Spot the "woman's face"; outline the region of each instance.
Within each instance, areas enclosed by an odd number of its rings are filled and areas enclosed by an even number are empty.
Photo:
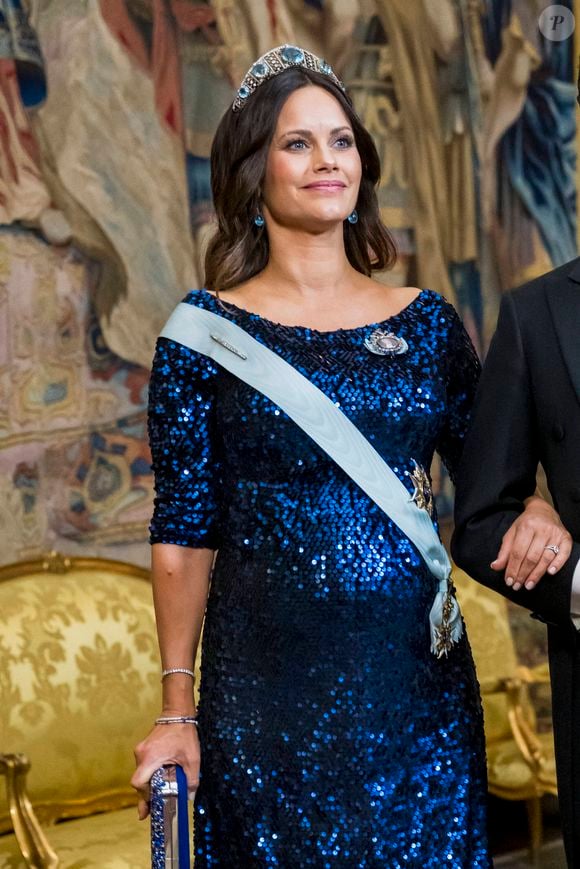
[[[312,85],[293,91],[280,112],[269,152],[262,194],[265,216],[282,225],[322,230],[345,219],[356,206],[362,171],[360,156],[356,147],[351,125],[339,102],[323,88]]]

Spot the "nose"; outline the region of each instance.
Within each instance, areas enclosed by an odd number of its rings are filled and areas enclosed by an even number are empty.
[[[335,151],[326,145],[317,147],[314,153],[314,167],[315,171],[329,171],[337,169],[337,156]]]

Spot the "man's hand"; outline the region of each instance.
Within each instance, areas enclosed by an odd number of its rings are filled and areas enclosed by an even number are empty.
[[[528,500],[525,511],[518,517],[503,537],[501,548],[496,559],[491,564],[492,569],[505,572],[505,582],[517,592],[522,586],[529,590],[535,586],[545,573],[554,574],[561,569],[571,555],[573,539],[561,522],[558,513],[542,498],[534,496]],[[549,547],[554,547],[558,549],[557,553]]]

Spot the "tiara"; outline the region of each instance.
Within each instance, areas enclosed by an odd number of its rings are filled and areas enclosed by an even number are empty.
[[[331,66],[323,59],[305,49],[293,45],[285,44],[268,51],[257,60],[247,72],[238,90],[232,106],[234,112],[240,111],[244,106],[249,96],[262,84],[287,69],[293,67],[301,67],[326,75],[339,87],[344,91],[345,89],[343,84],[334,73]]]

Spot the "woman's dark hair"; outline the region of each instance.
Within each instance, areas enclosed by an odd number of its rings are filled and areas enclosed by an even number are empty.
[[[291,67],[262,84],[239,113],[227,110],[218,127],[211,150],[211,168],[213,200],[217,218],[217,228],[209,243],[205,259],[205,287],[210,290],[226,290],[248,280],[263,270],[269,259],[269,246],[266,229],[255,227],[254,218],[260,210],[261,189],[266,170],[268,151],[282,106],[294,90],[310,85],[322,87],[338,100],[352,126],[355,142],[362,162],[362,177],[357,203],[358,223],[345,223],[344,232],[346,254],[353,267],[365,275],[392,267],[396,258],[396,249],[391,236],[381,220],[375,188],[380,178],[380,160],[372,138],[355,112],[348,96],[325,75],[299,67]]]

